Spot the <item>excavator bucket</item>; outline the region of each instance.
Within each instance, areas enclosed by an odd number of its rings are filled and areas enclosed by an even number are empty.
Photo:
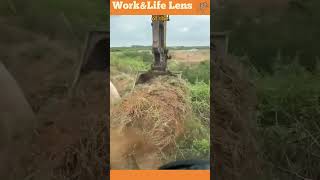
[[[150,70],[148,71],[139,71],[136,78],[137,79],[135,83],[136,85],[138,84],[142,84],[147,82],[154,78],[159,77],[157,76],[165,75],[174,76],[180,78],[181,78],[182,74],[182,72],[180,71],[172,71],[174,72],[168,71],[158,71]]]
[[[214,60],[218,59],[216,58],[222,59],[226,58],[226,57],[228,53],[228,47],[229,39],[228,32],[214,32],[211,36],[211,47],[213,51],[212,58]],[[153,78],[154,78],[160,75],[168,75],[177,76],[181,79],[182,72],[178,71],[176,72],[172,72],[165,70],[160,71],[153,68],[150,69],[152,70],[146,71],[142,71],[138,72],[138,75],[136,83],[137,84],[145,83]],[[154,43],[156,42],[160,39],[163,41],[165,41],[165,38],[161,38],[161,35],[162,36],[166,35],[162,32],[157,27],[153,27],[153,31],[154,31],[153,35],[154,39],[153,47],[159,47],[157,46],[164,47],[161,45],[165,45],[165,42],[159,43],[160,44]],[[155,63],[158,63],[157,59],[158,59],[156,51],[154,49],[154,55]],[[157,37],[160,36],[160,37],[160,38]],[[155,49],[157,48],[152,48]],[[171,56],[166,56],[169,57]],[[169,59],[171,58],[166,58]]]

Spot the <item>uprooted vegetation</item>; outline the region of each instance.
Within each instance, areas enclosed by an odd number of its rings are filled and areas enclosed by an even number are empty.
[[[111,164],[111,168],[115,167],[119,168],[119,164],[125,166],[127,162],[120,159],[133,153],[140,154],[140,157],[135,156],[138,166],[144,169],[157,168],[165,162],[163,159],[167,159],[167,156],[174,151],[177,137],[181,136],[184,129],[184,125],[186,120],[190,114],[190,104],[188,100],[188,94],[185,82],[175,77],[167,76],[160,76],[146,83],[137,85],[133,91],[120,102],[111,109],[111,128],[116,129],[120,133],[126,134],[128,130],[134,130],[136,134],[141,136],[141,140],[145,141],[140,143],[142,147],[133,147],[130,151],[129,147],[122,147],[129,150],[119,157],[114,156],[117,151],[113,150],[113,144],[115,145],[120,142],[114,141],[113,136],[111,136],[111,152],[110,157],[112,162],[118,161],[118,164]],[[162,164],[158,164],[156,167],[149,167],[144,164],[144,158],[149,154],[138,152],[148,146],[153,147],[155,150],[148,153],[154,153],[154,161],[162,161]]]
[[[122,127],[126,124],[131,127],[130,121],[132,120],[140,122],[139,118],[143,117],[154,121],[155,125],[159,127],[169,125],[168,123],[172,118],[166,116],[172,112],[172,109],[160,108],[160,112],[156,104],[159,102],[158,106],[162,107],[161,102],[168,101],[169,104],[180,104],[182,103],[182,107],[191,109],[189,112],[184,112],[176,111],[180,115],[175,117],[178,121],[180,128],[184,132],[171,137],[169,132],[162,141],[171,140],[166,142],[170,144],[174,148],[167,152],[160,150],[158,145],[155,151],[160,153],[156,159],[161,159],[151,168],[156,168],[166,162],[178,159],[192,159],[194,158],[209,159],[209,122],[210,120],[209,91],[210,93],[208,77],[209,78],[209,63],[193,64],[193,68],[188,68],[188,64],[181,63],[181,66],[172,67],[171,63],[176,65],[178,60],[169,60],[169,70],[176,71],[183,71],[182,76],[182,80],[176,77],[172,77],[158,80],[159,82],[153,80],[154,86],[149,82],[143,86],[141,85],[134,87],[137,75],[137,71],[144,71],[149,69],[153,60],[152,55],[149,50],[144,47],[139,48],[123,48],[111,49],[111,79],[120,91],[120,95],[126,100],[131,98],[146,97],[153,97],[154,102],[147,98],[145,101],[135,100],[130,102],[137,105],[137,103],[142,106],[132,107],[127,110],[136,108],[136,113],[141,115],[133,118],[129,115],[130,122],[123,122],[129,119],[118,116],[116,112],[114,117],[118,123],[122,120]],[[162,123],[157,123],[156,117],[162,117],[167,119]],[[170,97],[177,93],[181,98],[179,99]],[[173,132],[179,130],[174,126],[170,126]],[[144,109],[142,105],[151,105],[150,108]],[[157,95],[161,97],[168,100],[158,100]],[[199,73],[205,68],[206,75]],[[189,78],[187,74],[195,74]],[[159,92],[155,94],[151,93],[157,91],[157,87]],[[166,134],[167,132],[163,131],[158,133]],[[164,85],[158,84],[163,81]],[[153,148],[155,144],[150,143]],[[119,114],[126,114],[124,111]],[[123,82],[127,82],[124,87]],[[187,102],[183,104],[182,100]],[[134,94],[139,92],[142,94]],[[145,167],[150,169],[151,164],[149,167]],[[111,119],[111,122],[115,121]],[[126,104],[126,102],[121,103]],[[136,131],[141,131],[141,129]]]

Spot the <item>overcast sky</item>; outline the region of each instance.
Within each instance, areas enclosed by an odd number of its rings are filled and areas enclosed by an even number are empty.
[[[210,46],[210,16],[201,16],[197,15],[193,16],[185,16],[170,16],[170,20],[167,24],[167,46]],[[110,27],[110,41],[111,47],[116,47],[136,45],[143,45],[152,46],[152,34],[151,19],[151,15],[145,16],[139,16],[111,16]]]

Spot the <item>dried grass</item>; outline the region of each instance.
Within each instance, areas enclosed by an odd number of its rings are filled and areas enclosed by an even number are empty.
[[[101,179],[106,177],[107,163],[107,157],[108,155],[106,150],[107,146],[107,137],[105,133],[106,131],[106,127],[104,123],[101,123],[93,126],[88,124],[88,129],[85,130],[86,134],[85,134],[80,138],[79,142],[71,146],[67,146],[61,155],[63,158],[60,162],[60,166],[55,168],[54,173],[55,179],[81,180],[90,179]]]
[[[190,106],[188,100],[186,85],[184,81],[175,77],[169,76],[160,76],[145,84],[137,85],[131,94],[127,96],[111,110],[111,129],[117,129],[118,133],[125,134],[134,128],[136,134],[140,136],[145,145],[154,148],[158,157],[160,156],[164,157],[169,152],[175,148],[175,139],[183,132],[184,120],[188,117],[190,110]],[[114,151],[111,149],[111,155],[110,159],[115,158],[113,155]],[[116,143],[111,137],[111,147]],[[140,149],[134,148],[135,153],[139,153]],[[130,152],[126,152],[128,155]]]
[[[222,180],[245,179],[256,179],[260,173],[259,164],[256,151],[256,145],[254,137],[253,118],[257,102],[253,87],[245,76],[245,74],[239,63],[229,57],[229,59],[223,60],[219,59],[213,63],[214,65],[214,83],[213,96],[211,104],[213,105],[214,115],[211,129],[213,129],[211,136],[215,163],[213,162],[217,178]]]

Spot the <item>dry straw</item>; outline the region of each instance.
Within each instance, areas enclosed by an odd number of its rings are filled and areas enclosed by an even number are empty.
[[[171,76],[160,76],[147,83],[137,85],[132,93],[127,96],[118,104],[112,108],[111,115],[111,129],[118,129],[118,133],[125,133],[131,129],[135,129],[135,132],[143,139],[145,146],[152,146],[159,156],[164,156],[175,149],[175,142],[177,137],[183,133],[184,121],[188,118],[190,111],[190,107],[188,99],[187,100],[188,94],[185,82],[178,78]],[[132,149],[128,151],[135,151],[139,154],[139,149]],[[111,148],[113,143],[118,143],[111,140]],[[112,148],[111,150],[111,159],[112,157]],[[129,154],[131,152],[125,152]]]

